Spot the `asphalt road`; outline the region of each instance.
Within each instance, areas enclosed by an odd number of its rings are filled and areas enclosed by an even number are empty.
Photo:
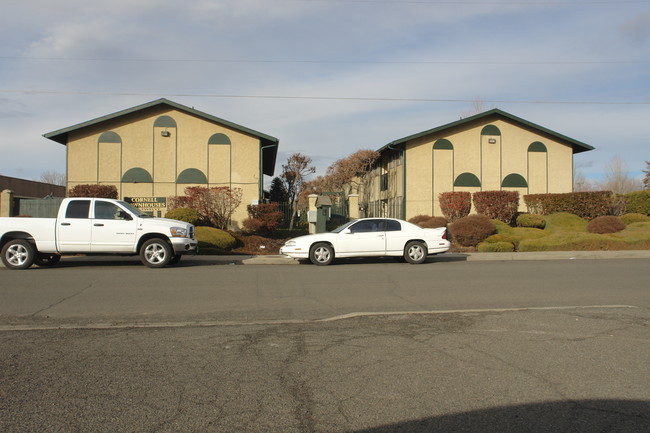
[[[16,272],[0,268],[0,432],[431,432],[649,432],[650,295],[646,260],[582,260],[510,262],[435,262],[414,266],[386,261],[354,262],[323,268],[312,266],[241,266],[189,260],[177,268],[151,270],[135,261],[120,259],[105,265],[81,259],[58,268]]]

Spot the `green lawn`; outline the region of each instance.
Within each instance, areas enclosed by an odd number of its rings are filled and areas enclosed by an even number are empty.
[[[644,222],[636,222],[628,224],[625,229],[619,232],[610,234],[595,234],[587,231],[587,221],[575,215],[564,213],[560,213],[545,216],[546,225],[544,229],[513,227],[495,220],[496,233],[478,245],[477,250],[483,252],[524,251],[578,251],[601,250],[633,250],[650,249],[650,217]]]

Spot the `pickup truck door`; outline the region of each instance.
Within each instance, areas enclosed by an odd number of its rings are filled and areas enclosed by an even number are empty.
[[[91,225],[90,212],[91,199],[75,199],[69,201],[64,213],[60,214],[57,220],[57,248],[61,253],[86,252],[90,252],[91,236]]]
[[[129,213],[113,202],[99,200],[95,200],[93,212],[92,225],[91,229],[92,233],[91,252],[104,252],[108,253],[129,252],[133,252],[135,244],[137,223]]]

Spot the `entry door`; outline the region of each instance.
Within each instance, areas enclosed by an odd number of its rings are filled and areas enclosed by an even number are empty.
[[[385,254],[386,250],[386,234],[384,230],[383,220],[379,219],[371,219],[357,222],[349,227],[351,233],[341,233],[338,237],[338,252],[344,254],[355,254],[371,256],[374,255],[380,256]]]
[[[100,200],[96,200],[94,206],[94,212],[92,222],[92,239],[91,252],[133,252],[136,235],[137,221],[132,218],[129,214],[120,207],[114,203]]]
[[[91,220],[89,216],[91,200],[87,199],[69,200],[65,215],[57,220],[57,245],[60,252],[74,253],[75,252],[90,252],[91,235]]]

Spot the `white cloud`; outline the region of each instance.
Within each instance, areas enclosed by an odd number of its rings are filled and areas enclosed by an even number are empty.
[[[360,148],[378,148],[390,141],[455,120],[472,106],[470,102],[410,102],[404,99],[426,98],[470,101],[478,97],[497,107],[597,147],[598,151],[577,155],[576,160],[589,159],[594,176],[618,152],[633,169],[635,160],[649,159],[645,150],[650,136],[647,105],[583,105],[494,103],[490,100],[557,101],[650,101],[650,84],[646,63],[615,63],[622,60],[648,61],[647,48],[650,32],[650,11],[642,4],[583,5],[465,4],[370,3],[249,0],[194,1],[152,0],[42,1],[14,2],[0,19],[3,48],[0,57],[0,89],[50,91],[54,94],[0,93],[0,127],[6,132],[0,139],[0,151],[11,157],[0,159],[0,174],[22,167],[35,177],[47,169],[65,170],[64,147],[43,138],[41,134],[152,100],[162,96],[280,138],[282,156],[299,151],[313,157],[321,174],[329,163]],[[271,95],[293,97],[392,98],[397,101],[227,98],[197,96],[218,94],[242,96]]]

